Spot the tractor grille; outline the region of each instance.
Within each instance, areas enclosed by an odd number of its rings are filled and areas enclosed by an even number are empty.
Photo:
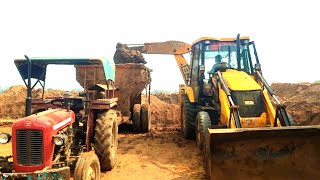
[[[38,130],[17,130],[16,135],[17,133],[16,138],[17,162],[22,165],[30,165],[28,166],[42,164],[43,160],[43,140],[42,131]]]
[[[264,107],[263,98],[262,92],[259,90],[255,91],[233,91],[231,94],[233,100],[235,104],[239,106],[239,112],[241,117],[260,117],[263,112],[265,111]]]

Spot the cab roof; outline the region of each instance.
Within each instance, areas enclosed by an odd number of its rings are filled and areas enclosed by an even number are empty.
[[[202,41],[208,40],[215,41],[228,42],[232,42],[237,40],[237,38],[221,38],[209,37],[205,36],[207,37],[202,37],[193,42],[191,46],[193,46],[198,43]],[[250,40],[249,36],[242,36],[241,35],[240,40]]]
[[[31,74],[31,78],[34,78],[40,80],[45,81],[47,66],[48,65],[52,64],[59,65],[91,65],[101,67],[101,70],[104,77],[100,77],[106,79],[110,79],[114,81],[115,77],[115,70],[114,63],[105,58],[94,59],[82,58],[63,58],[41,57],[34,57],[29,59],[33,60],[31,62],[32,69]],[[27,79],[28,77],[28,68],[27,70],[28,61],[25,59],[15,59],[14,62],[23,80]]]

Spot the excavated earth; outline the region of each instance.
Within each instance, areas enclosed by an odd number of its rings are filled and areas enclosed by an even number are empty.
[[[320,83],[302,83],[298,84],[286,83],[273,83],[272,86],[281,103],[285,104],[289,113],[290,113],[298,125],[313,125],[320,124]]]
[[[191,140],[185,140],[180,133],[178,97],[178,94],[159,94],[151,96],[151,115],[153,128],[149,133],[141,134],[133,133],[128,125],[120,125],[118,156],[118,163],[112,171],[102,172],[101,178],[104,179],[196,179],[205,179],[205,174],[203,168],[203,162],[201,153],[196,146],[195,141]],[[278,96],[280,101],[286,105],[288,111],[299,125],[303,125],[320,124],[320,83],[308,84],[273,83],[272,87]],[[17,118],[23,117],[24,111],[24,103],[26,94],[26,90],[24,86],[14,86],[5,92],[0,94],[0,132],[10,132],[10,122]],[[11,154],[11,143],[1,146],[0,155],[7,155]],[[52,90],[47,92],[45,96],[61,96],[63,91]],[[35,97],[41,97],[41,90],[35,90],[33,93]]]

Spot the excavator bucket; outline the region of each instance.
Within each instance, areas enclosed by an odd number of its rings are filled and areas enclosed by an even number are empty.
[[[263,128],[220,129],[208,129],[205,141],[204,156],[205,154],[205,170],[210,179],[298,179],[320,179],[320,125],[316,126],[297,126],[285,127]]]

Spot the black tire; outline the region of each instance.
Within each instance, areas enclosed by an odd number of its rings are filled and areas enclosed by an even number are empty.
[[[195,137],[195,125],[196,113],[194,105],[190,102],[186,94],[185,93],[182,97],[181,112],[180,116],[181,128],[183,135],[186,139],[194,139]]]
[[[211,125],[211,120],[208,112],[202,111],[201,111],[197,113],[196,122],[197,120],[196,129],[196,139],[197,145],[200,150],[202,150],[204,146],[204,141],[207,131],[208,127],[209,129]]]
[[[74,172],[73,177],[74,180],[100,180],[100,165],[99,160],[95,153],[91,152],[87,153],[82,153],[80,157],[78,159],[75,168]]]
[[[151,128],[151,113],[150,109],[149,104],[145,103],[146,104],[142,104],[141,109],[141,131],[145,133],[149,132]]]
[[[96,121],[95,133],[94,138],[94,148],[100,162],[101,170],[110,170],[115,166],[116,162],[117,153],[118,141],[118,133],[117,114],[115,110],[109,110],[106,112],[104,112],[100,114],[98,119]]]
[[[133,130],[136,132],[141,132],[141,104],[134,104],[133,111],[132,122],[133,120]]]

